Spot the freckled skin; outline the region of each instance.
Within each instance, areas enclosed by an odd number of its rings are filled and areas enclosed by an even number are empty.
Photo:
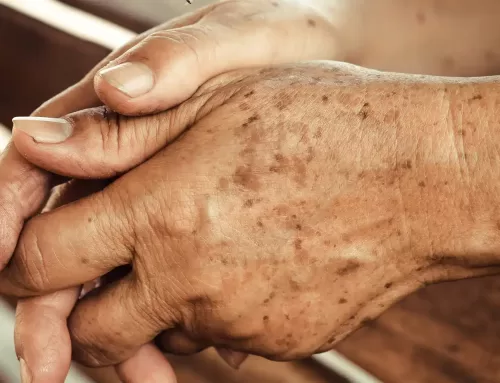
[[[141,321],[156,326],[150,337],[175,327],[199,345],[218,345],[279,360],[299,358],[329,349],[360,326],[368,323],[396,301],[427,283],[497,273],[500,256],[499,218],[500,168],[496,162],[498,123],[489,106],[500,104],[500,84],[496,81],[417,77],[369,70],[347,64],[319,62],[233,72],[218,77],[201,87],[193,101],[187,101],[178,109],[197,117],[182,137],[158,152],[153,158],[112,183],[107,189],[121,194],[120,209],[126,209],[124,227],[132,226],[126,238],[133,265],[131,273],[152,302]],[[76,339],[86,339],[77,305],[69,324]],[[74,343],[78,356],[89,345]],[[241,102],[247,102],[250,109],[241,111]],[[325,105],[321,96],[328,93],[329,101]],[[162,120],[162,114],[145,118]],[[101,343],[96,355],[108,346]],[[360,118],[360,110],[366,110],[366,118]],[[183,352],[174,346],[169,352]],[[469,102],[477,94],[483,98]],[[322,82],[310,81],[321,76]]]

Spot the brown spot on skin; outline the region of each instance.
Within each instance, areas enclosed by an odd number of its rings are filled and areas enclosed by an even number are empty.
[[[419,13],[418,11],[416,15],[417,23],[421,25],[425,24],[426,20],[426,16],[424,12],[420,11]]]
[[[412,169],[412,161],[410,160],[406,160],[402,165],[403,168],[408,169]]]
[[[246,200],[243,206],[247,208],[252,207],[254,203],[255,202],[251,199],[247,199],[249,200]]]
[[[271,3],[273,7],[279,7],[279,4],[277,2],[273,2]]]
[[[250,105],[248,103],[244,102],[239,105],[239,109],[243,111],[246,111],[250,109]]]
[[[392,282],[388,282],[390,283],[387,283],[383,286],[387,289],[389,288],[394,284]]]
[[[331,245],[331,241],[330,240],[326,240],[323,242],[325,246],[330,246]]]
[[[292,104],[294,100],[293,99],[292,95],[290,94],[286,91],[281,91],[276,97],[278,100],[275,105],[277,109],[281,111],[285,109]]]
[[[218,188],[221,190],[227,190],[229,186],[229,181],[225,178],[220,178],[218,184]]]
[[[253,90],[249,92],[243,95],[245,96],[243,97],[247,98],[253,95],[254,93],[255,95],[255,91]]]
[[[402,234],[403,233],[399,230],[397,230],[396,234],[397,232],[397,236],[401,236]]]
[[[418,184],[418,186],[423,188],[423,187],[427,186],[426,185],[424,181],[420,181]]]
[[[89,259],[88,259],[84,257],[82,258],[81,259],[81,263],[85,265],[89,264]]]
[[[329,101],[329,97],[325,95],[322,96],[322,101],[323,103],[327,103]]]
[[[87,221],[89,222],[87,223],[91,223],[93,220],[90,216]]]
[[[295,281],[294,280],[290,280],[290,286],[293,292],[294,291],[300,291],[300,287],[299,283],[298,283]]]
[[[341,298],[340,300],[339,298],[339,304],[343,304],[347,303],[347,300],[345,298]]]
[[[308,19],[307,22],[308,26],[313,28],[316,27],[316,21],[312,19]]]
[[[339,276],[343,276],[353,272],[355,271],[361,266],[359,262],[351,260],[350,260],[348,261],[347,261],[346,265],[340,268],[337,272],[337,273]]]
[[[315,138],[320,138],[322,137],[322,133],[321,129],[319,129],[315,132],[314,137]]]
[[[302,242],[304,242],[300,239],[296,239],[294,242],[294,246],[296,250],[301,250],[302,248]]]
[[[269,321],[269,315],[268,317],[267,315],[263,317],[263,321],[265,322]]]
[[[254,114],[250,117],[249,117],[247,121],[248,123],[249,124],[254,122],[260,119],[260,116],[256,113]]]
[[[476,95],[475,95],[470,99],[471,101],[480,100],[483,98],[482,95],[478,94]]]
[[[298,224],[294,227],[299,231],[303,230],[302,229],[302,226],[299,224]]]
[[[261,221],[257,221],[257,226],[261,228],[263,227],[263,223]]]
[[[248,166],[239,166],[233,175],[233,182],[247,189],[251,190],[256,191],[260,189],[260,182],[257,176],[253,174],[251,168]]]
[[[363,121],[364,120],[368,117],[368,112],[364,110],[363,110],[359,112],[359,115]]]
[[[301,186],[305,186],[305,181],[307,168],[303,161],[299,159],[296,155],[293,159],[293,164],[295,172],[295,176],[294,178],[295,182]]]
[[[327,342],[328,344],[332,344],[336,341],[336,337],[334,336],[333,336],[329,338]]]

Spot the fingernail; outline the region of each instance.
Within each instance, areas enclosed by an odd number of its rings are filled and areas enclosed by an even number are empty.
[[[225,348],[217,348],[217,351],[219,355],[228,365],[234,369],[238,370],[242,364],[247,358],[248,354],[230,350]]]
[[[58,118],[30,117],[15,117],[13,120],[13,128],[20,130],[32,137],[36,142],[43,143],[59,143],[65,141],[72,133],[72,125],[66,120]]]
[[[119,90],[123,93],[132,98],[136,98],[149,92],[154,87],[154,75],[150,68],[144,64],[140,63],[124,63],[113,67],[101,70],[99,74],[103,79],[111,85]]]
[[[25,361],[21,358],[19,361],[20,363],[21,383],[31,383],[32,381],[31,371],[29,369]]]

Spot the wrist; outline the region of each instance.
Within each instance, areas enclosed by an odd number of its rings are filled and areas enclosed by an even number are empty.
[[[423,262],[424,270],[423,278],[430,281],[460,278],[488,274],[497,272],[496,266],[500,264],[500,173],[500,164],[498,160],[500,134],[493,107],[500,102],[500,84],[496,81],[463,80],[458,82],[446,80],[434,101],[441,105],[435,109],[438,113],[433,126],[426,125],[420,134],[415,156],[421,159],[417,164],[421,171],[414,181],[414,192],[419,196],[408,210],[409,215],[414,217],[412,229],[419,241],[417,250]]]

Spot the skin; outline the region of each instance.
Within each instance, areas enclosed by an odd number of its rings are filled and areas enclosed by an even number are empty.
[[[398,1],[380,1],[364,2],[355,0],[348,2],[341,1],[313,2],[316,14],[296,6],[291,2],[275,2],[280,20],[292,20],[299,39],[312,33],[320,44],[308,52],[299,51],[296,44],[285,50],[286,34],[275,34],[272,39],[260,40],[248,45],[253,48],[234,56],[233,46],[228,38],[233,32],[212,35],[213,26],[232,29],[236,27],[244,34],[259,28],[255,21],[243,23],[245,12],[254,13],[255,9],[241,8],[251,2],[231,1],[225,4],[225,8],[209,7],[194,14],[168,23],[145,34],[107,59],[79,83],[38,110],[37,115],[56,116],[95,105],[103,102],[124,114],[138,114],[165,109],[188,97],[197,87],[211,76],[231,68],[223,65],[231,56],[233,68],[307,59],[329,58],[348,61],[377,68],[409,72],[451,75],[480,75],[497,73],[498,28],[493,16],[498,5],[496,1],[482,0],[480,5],[464,1],[407,1],[404,6]],[[27,360],[36,381],[61,381],[67,370],[69,359],[65,320],[76,299],[76,293],[69,291],[26,300],[19,305],[16,339],[19,355]],[[0,205],[6,217],[1,223],[3,235],[1,257],[7,259],[11,254],[24,220],[36,213],[43,203],[51,186],[60,180],[51,179],[42,171],[22,159],[12,146],[4,156],[0,165],[10,170],[0,177],[1,188]],[[160,78],[170,89],[167,96],[154,91],[138,99],[128,99],[105,83],[99,76],[95,77],[95,93],[92,85],[96,71],[111,62],[118,63],[142,57],[164,69]],[[39,149],[22,152],[33,160],[51,169],[51,162],[39,158],[54,149],[44,150]],[[61,340],[60,353],[47,363],[46,348],[55,339]],[[25,319],[30,316],[39,317],[42,309],[46,312],[49,306],[54,315],[46,324]],[[190,86],[167,83],[169,78],[185,78],[185,72],[192,81]],[[181,41],[176,47],[177,55],[166,57],[156,53],[171,50],[170,41]],[[236,11],[237,24],[228,25],[227,10],[234,5]],[[278,54],[271,57],[266,54],[267,40],[279,47]],[[220,63],[210,60],[215,40],[220,48]],[[191,50],[206,58],[203,69],[192,59]],[[269,3],[253,1],[253,6],[260,10],[270,10]],[[257,16],[268,26],[271,13],[263,12]],[[124,170],[128,167],[127,158],[113,158]],[[171,28],[190,26],[177,35]],[[96,158],[91,158],[85,171],[89,171]],[[184,72],[174,64],[181,59]],[[79,183],[79,189],[86,191],[87,183]],[[32,328],[46,328],[36,332],[36,340]],[[474,17],[461,17],[474,12]],[[297,25],[308,26],[302,31]],[[89,185],[87,195],[93,189]],[[66,169],[59,169],[64,175]]]
[[[106,142],[127,142],[131,135],[142,137],[141,152],[160,151],[148,161],[124,175],[101,192],[31,220],[25,226],[14,256],[0,277],[0,292],[18,296],[41,294],[82,284],[125,264],[132,267],[129,275],[78,302],[68,321],[76,359],[93,367],[126,361],[142,345],[156,338],[166,352],[187,353],[213,345],[281,360],[295,359],[325,350],[396,301],[426,283],[497,273],[499,255],[498,204],[498,168],[494,165],[496,124],[490,110],[498,103],[499,87],[496,79],[452,79],[408,76],[372,71],[348,65],[324,62],[235,72],[216,78],[203,86],[191,100],[170,111],[148,117],[117,120],[98,110],[84,112],[68,117],[83,135],[109,125],[117,138]],[[56,146],[37,144],[19,131],[15,143],[25,153],[32,147]],[[124,337],[114,324],[138,329]],[[183,135],[163,150],[163,146],[183,131]],[[69,140],[81,141],[77,134]],[[71,165],[63,164],[65,174]],[[112,128],[120,120],[120,129]]]

